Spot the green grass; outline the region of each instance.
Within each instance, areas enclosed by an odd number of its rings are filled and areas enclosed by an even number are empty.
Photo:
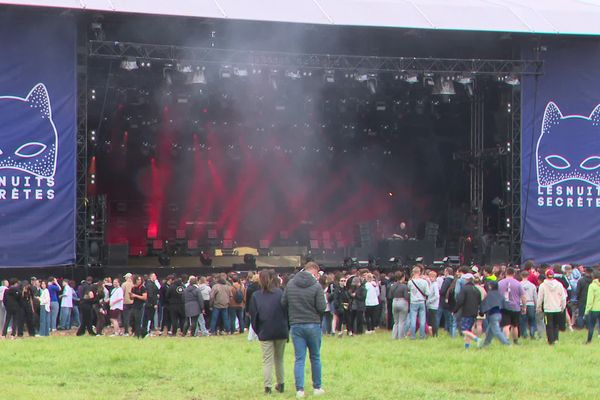
[[[524,341],[522,345],[504,349],[496,341],[489,349],[464,351],[461,340],[444,337],[422,341],[392,341],[386,331],[370,336],[336,338],[326,337],[322,345],[323,386],[327,392],[325,398],[346,399],[596,399],[600,342],[596,337],[590,346],[583,346],[585,332],[561,333],[560,343],[550,348],[545,341]],[[160,399],[264,399],[260,350],[258,343],[248,343],[244,336],[202,338],[166,338],[158,337],[145,339],[102,337],[58,337],[0,341],[0,381],[3,385],[1,398],[6,399],[109,399],[113,400]],[[272,394],[272,398],[294,398],[293,365],[293,348],[291,341],[286,348],[286,394]],[[306,387],[311,387],[307,363]]]

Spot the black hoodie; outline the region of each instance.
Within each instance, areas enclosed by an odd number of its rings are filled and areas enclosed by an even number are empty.
[[[290,325],[299,324],[309,324],[307,323],[321,324],[321,317],[326,308],[326,304],[324,292],[318,281],[309,272],[301,271],[289,282],[285,289],[281,302],[283,306],[287,311]]]

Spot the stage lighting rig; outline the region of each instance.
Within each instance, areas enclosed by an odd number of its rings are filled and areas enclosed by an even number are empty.
[[[324,73],[323,80],[324,78],[324,82],[329,83],[335,83],[335,71],[333,70],[326,70]]]

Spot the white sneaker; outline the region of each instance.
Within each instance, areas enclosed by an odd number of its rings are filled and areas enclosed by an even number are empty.
[[[305,392],[302,390],[300,390],[296,392],[296,398],[304,398],[305,396]]]
[[[313,394],[316,396],[324,395],[325,393],[324,389],[320,388],[316,388],[315,390],[314,388]]]

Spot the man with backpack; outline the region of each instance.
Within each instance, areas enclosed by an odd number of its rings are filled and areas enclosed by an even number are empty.
[[[230,333],[234,333],[236,331],[235,326],[236,317],[238,319],[239,327],[238,332],[243,334],[245,325],[244,312],[246,290],[244,286],[240,281],[238,276],[232,276],[231,278],[232,284],[230,289],[231,293],[230,298],[229,312],[230,328]]]
[[[410,294],[410,307],[409,311],[410,331],[410,339],[416,339],[416,332],[417,316],[419,323],[419,335],[421,339],[425,339],[426,331],[426,304],[429,294],[429,283],[421,277],[422,270],[422,266],[418,265],[412,269],[412,279],[409,280],[408,287]]]

